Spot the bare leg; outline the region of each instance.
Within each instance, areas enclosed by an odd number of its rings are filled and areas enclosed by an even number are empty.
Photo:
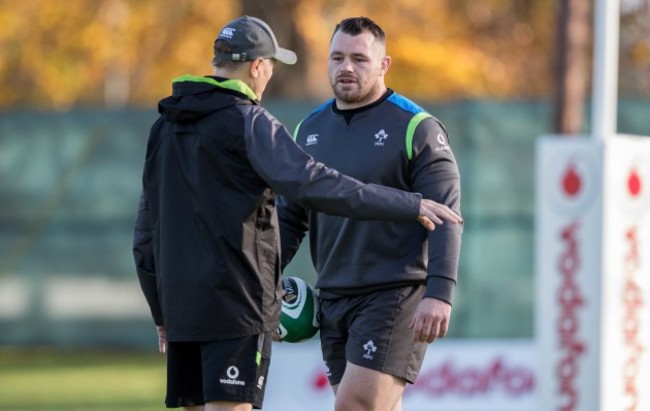
[[[205,407],[205,411],[252,411],[252,404],[248,403],[229,402],[221,401],[216,402],[211,402],[207,403]]]
[[[390,375],[358,366],[348,362],[342,379],[339,385],[333,387],[336,396],[335,403],[335,411],[401,411],[401,401],[405,386],[405,381]]]

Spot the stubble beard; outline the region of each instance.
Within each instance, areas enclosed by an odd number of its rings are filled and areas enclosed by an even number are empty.
[[[362,101],[366,98],[369,93],[369,91],[364,92],[360,85],[357,83],[350,83],[345,85],[345,90],[341,90],[340,83],[334,83],[332,86],[333,93],[336,99],[347,104],[357,103]]]

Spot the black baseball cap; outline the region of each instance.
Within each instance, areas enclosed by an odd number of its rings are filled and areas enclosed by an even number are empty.
[[[226,54],[219,52],[215,49],[215,57],[217,56],[234,61],[251,61],[257,58],[273,58],[283,63],[291,65],[295,64],[297,60],[295,52],[280,47],[272,30],[265,22],[258,18],[245,15],[234,20],[227,24],[222,30],[215,41],[216,46],[216,40],[222,40],[228,43],[232,50],[232,54]]]

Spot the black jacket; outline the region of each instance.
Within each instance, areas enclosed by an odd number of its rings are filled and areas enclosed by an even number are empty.
[[[203,341],[227,339],[256,334],[274,329],[278,325],[280,275],[277,213],[275,208],[276,190],[304,207],[332,214],[364,219],[385,219],[397,221],[413,221],[419,213],[420,195],[372,185],[364,185],[316,162],[295,144],[286,128],[259,105],[253,92],[242,81],[208,77],[184,76],[175,80],[172,95],[159,102],[160,117],[153,126],[149,137],[143,175],[143,187],[135,228],[133,250],[139,280],[156,324],[166,326],[168,341]]]

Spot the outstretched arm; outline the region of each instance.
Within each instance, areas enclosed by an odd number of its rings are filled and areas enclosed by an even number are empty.
[[[263,109],[257,106],[242,106],[241,110],[250,110],[245,117],[249,120],[246,124],[245,137],[247,155],[257,173],[276,191],[303,207],[335,215],[365,220],[381,220],[407,222],[418,219],[430,229],[434,228],[436,219],[449,218],[438,206],[421,202],[422,197],[419,193],[407,192],[373,184],[364,184],[316,161],[296,145],[286,128]]]

